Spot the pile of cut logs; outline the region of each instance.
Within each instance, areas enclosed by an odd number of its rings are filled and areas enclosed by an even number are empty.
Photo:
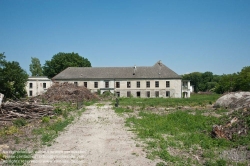
[[[2,103],[0,110],[0,121],[10,121],[17,118],[34,119],[40,118],[44,116],[50,116],[54,114],[53,111],[53,106],[47,105],[43,105],[31,104],[23,102],[4,102],[6,103]]]

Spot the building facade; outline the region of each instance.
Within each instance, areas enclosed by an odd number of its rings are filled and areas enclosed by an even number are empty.
[[[61,83],[65,82],[72,83],[78,86],[84,86],[93,92],[98,92],[103,93],[109,91],[115,94],[119,97],[141,97],[143,98],[148,97],[179,98],[184,97],[183,88],[183,83],[181,77],[173,71],[167,67],[159,60],[154,66],[144,67],[136,67],[138,66],[130,67],[70,67],[66,69],[51,79],[56,83]],[[188,87],[185,90],[185,97],[190,97],[190,91],[188,94]],[[187,86],[191,84],[187,82]]]
[[[38,76],[34,77],[29,77],[27,82],[26,85],[26,89],[28,97],[31,97],[39,95],[47,91],[48,88],[52,86],[52,81],[46,77],[42,76]]]

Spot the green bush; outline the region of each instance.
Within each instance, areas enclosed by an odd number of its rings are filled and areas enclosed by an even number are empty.
[[[49,123],[50,119],[51,118],[47,116],[43,116],[45,117],[42,117],[42,123]]]

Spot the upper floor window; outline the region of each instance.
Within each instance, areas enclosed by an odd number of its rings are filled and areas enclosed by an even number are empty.
[[[78,86],[78,82],[74,82],[74,85]]]
[[[170,87],[170,81],[166,81],[166,87]]]
[[[84,87],[88,88],[87,87],[87,82],[84,82]]]
[[[45,90],[46,86],[46,83],[43,83],[43,87]]]
[[[109,88],[109,81],[106,81],[105,84],[105,88]]]
[[[116,82],[116,88],[120,88],[120,82]]]
[[[33,83],[29,83],[29,88],[33,88]]]
[[[127,82],[127,88],[130,88],[131,86],[131,82]]]
[[[98,88],[98,82],[94,82],[94,88]]]
[[[155,81],[155,87],[159,87],[159,81]]]
[[[137,88],[140,88],[140,81],[137,81]]]
[[[149,88],[150,88],[150,81],[147,81],[146,83],[146,87]]]

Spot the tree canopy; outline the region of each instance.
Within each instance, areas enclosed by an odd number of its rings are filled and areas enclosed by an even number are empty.
[[[25,86],[28,78],[28,74],[20,67],[19,63],[14,61],[10,62],[6,61],[5,58],[4,53],[0,53],[0,93],[3,93],[7,99],[8,98],[17,99],[25,96],[26,94]]]
[[[91,65],[90,61],[86,58],[82,57],[77,53],[71,52],[73,53],[67,53],[59,52],[59,53],[54,55],[50,61],[46,61],[43,67],[43,69],[44,75],[49,77],[50,78],[54,77],[56,75],[68,67],[91,67]]]
[[[30,67],[30,71],[33,77],[34,76],[43,76],[43,72],[42,67],[40,63],[40,60],[39,59],[34,57],[35,58],[31,57],[31,63],[29,67]]]

